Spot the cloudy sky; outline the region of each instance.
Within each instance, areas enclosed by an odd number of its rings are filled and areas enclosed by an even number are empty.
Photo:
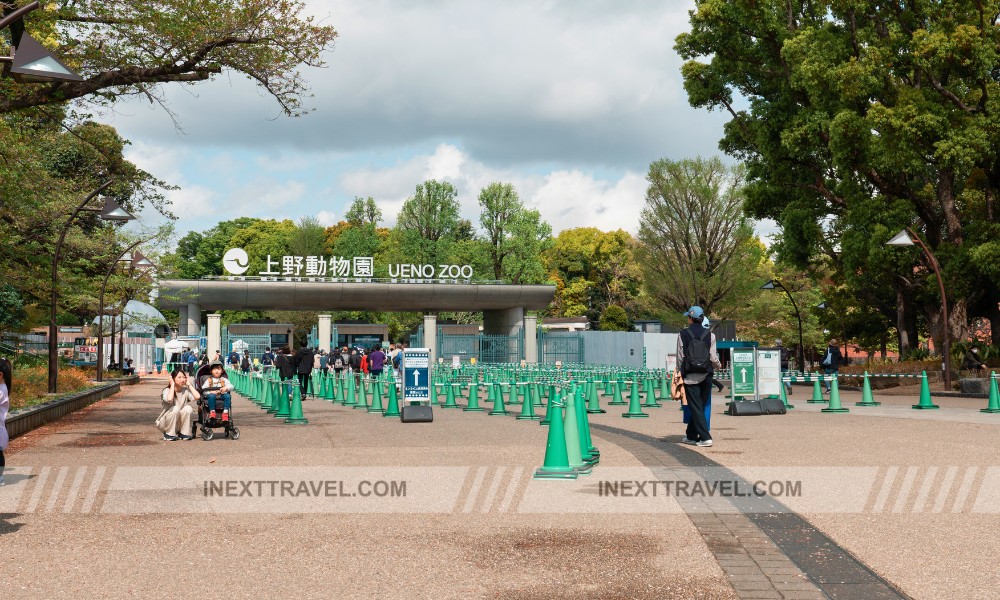
[[[657,159],[716,155],[724,115],[690,108],[683,90],[673,38],[686,29],[691,0],[508,0],[493,3],[451,0],[306,0],[309,12],[339,30],[335,49],[326,56],[328,68],[303,71],[315,95],[306,102],[315,111],[296,119],[282,117],[276,103],[247,80],[232,74],[192,87],[169,86],[166,95],[182,129],[161,109],[136,99],[102,116],[132,142],[128,157],[157,176],[182,188],[171,193],[179,232],[207,229],[219,221],[241,216],[294,219],[311,214],[327,225],[338,222],[355,196],[374,196],[391,226],[403,202],[424,179],[446,179],[457,186],[464,217],[477,221],[477,192],[491,181],[513,182],[526,205],[538,208],[556,232],[579,225],[636,232],[645,194],[647,165]]]

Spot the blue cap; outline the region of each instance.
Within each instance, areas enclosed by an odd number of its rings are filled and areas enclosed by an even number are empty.
[[[699,306],[695,305],[690,308],[687,312],[683,313],[684,316],[687,316],[697,320],[704,317],[704,310]]]

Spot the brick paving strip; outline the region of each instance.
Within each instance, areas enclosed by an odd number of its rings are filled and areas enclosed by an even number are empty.
[[[831,598],[837,600],[873,600],[909,598],[875,573],[811,524],[772,498],[749,498],[694,496],[676,496],[676,500],[702,536],[741,599],[798,599]],[[662,479],[675,481],[718,480],[737,481],[742,488],[749,489],[750,485],[745,479],[704,455],[679,444],[681,436],[670,436],[660,439],[623,429],[592,423],[591,428],[596,435],[627,450]],[[709,469],[712,474],[703,476],[698,471]]]

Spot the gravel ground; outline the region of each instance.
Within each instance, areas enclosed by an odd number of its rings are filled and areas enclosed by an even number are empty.
[[[7,465],[32,468],[33,480],[12,478],[3,494],[26,492],[16,503],[21,512],[0,512],[0,534],[5,566],[0,571],[0,598],[158,597],[194,594],[206,598],[287,595],[311,598],[345,597],[490,598],[737,598],[723,573],[688,518],[682,514],[520,514],[491,506],[490,474],[508,473],[518,464],[526,475],[543,460],[546,428],[508,418],[438,410],[433,425],[411,425],[314,400],[303,403],[309,426],[290,426],[276,421],[243,399],[234,398],[234,416],[243,433],[241,439],[163,443],[151,424],[157,413],[160,382],[146,382],[12,442]],[[99,467],[267,468],[317,468],[463,467],[488,474],[477,494],[467,479],[461,491],[472,511],[461,508],[438,514],[303,513],[225,514],[111,514],[120,498],[108,490],[97,494],[95,513],[82,514],[89,479],[68,492],[74,472],[91,474]],[[603,466],[639,467],[632,455],[606,442],[600,443]],[[40,470],[49,467],[46,485],[37,487]],[[38,496],[33,511],[24,509]]]

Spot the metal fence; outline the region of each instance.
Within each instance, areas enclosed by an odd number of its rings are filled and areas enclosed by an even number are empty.
[[[519,330],[518,334],[509,336],[489,334],[465,335],[444,334],[438,331],[437,355],[447,360],[453,356],[459,356],[462,362],[468,362],[472,357],[481,363],[509,363],[519,361],[523,354],[524,339],[523,330]]]
[[[585,339],[582,332],[539,332],[537,341],[538,349],[538,362],[543,363],[554,363],[558,361],[565,363],[583,363],[585,358]]]
[[[222,351],[224,359],[234,348],[234,344],[242,341],[245,346],[241,344],[238,350],[241,354],[244,349],[248,350],[252,361],[255,358],[260,358],[267,348],[271,346],[270,334],[234,334],[230,335],[227,327],[222,327]]]

